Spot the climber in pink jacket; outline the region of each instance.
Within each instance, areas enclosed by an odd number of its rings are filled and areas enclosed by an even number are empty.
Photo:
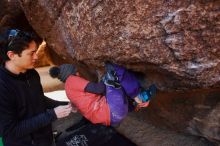
[[[151,86],[148,90],[142,90],[137,80],[134,75],[127,71],[124,67],[118,66],[114,64],[107,64],[107,72],[103,79],[103,82],[94,83],[84,79],[80,75],[77,71],[74,65],[70,64],[64,64],[58,67],[52,67],[50,70],[50,75],[55,78],[56,77],[65,83],[65,88],[66,94],[69,99],[80,112],[82,115],[93,123],[99,123],[107,126],[111,125],[113,126],[118,124],[124,119],[128,112],[128,102],[127,98],[133,99],[139,108],[148,106],[150,98],[154,95],[156,90],[155,86]],[[109,67],[114,70],[109,70]],[[129,84],[128,86],[125,84]]]

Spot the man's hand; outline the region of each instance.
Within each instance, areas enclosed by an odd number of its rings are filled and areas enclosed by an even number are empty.
[[[55,108],[54,109],[56,115],[58,119],[61,118],[67,117],[71,112],[72,111],[72,107],[71,104],[67,104],[69,105],[59,106]]]

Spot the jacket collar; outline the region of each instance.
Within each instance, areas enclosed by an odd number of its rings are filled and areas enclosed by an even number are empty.
[[[0,69],[6,73],[7,74],[13,77],[20,78],[18,77],[23,77],[27,74],[27,70],[25,73],[15,74],[6,69],[4,64],[1,64]]]

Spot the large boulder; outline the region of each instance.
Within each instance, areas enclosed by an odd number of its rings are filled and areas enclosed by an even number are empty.
[[[122,1],[116,0],[96,0],[92,1],[84,0],[71,1],[63,0],[58,1],[54,0],[20,0],[21,4],[29,22],[42,38],[45,38],[49,46],[55,50],[58,54],[64,58],[71,58],[78,61],[82,61],[86,64],[92,66],[96,69],[102,67],[104,61],[109,60],[124,65],[133,70],[144,73],[146,77],[150,76],[151,80],[148,82],[157,82],[158,87],[162,90],[167,89],[180,89],[197,88],[220,87],[220,81],[219,75],[220,67],[220,36],[219,20],[220,12],[219,8],[220,4],[219,0],[207,1],[202,0],[192,1],[165,1],[161,0],[147,1],[143,0],[133,1],[126,0]]]

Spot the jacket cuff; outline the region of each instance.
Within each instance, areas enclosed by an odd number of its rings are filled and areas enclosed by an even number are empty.
[[[54,109],[47,109],[47,112],[51,119],[51,121],[53,121],[57,119],[57,117],[55,113]]]

